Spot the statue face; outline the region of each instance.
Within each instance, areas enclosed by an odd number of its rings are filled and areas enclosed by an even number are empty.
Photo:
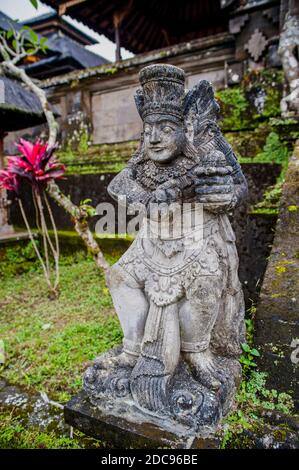
[[[148,157],[155,162],[160,163],[168,163],[181,153],[184,141],[184,134],[183,125],[167,116],[155,115],[150,115],[145,119],[144,126],[144,141],[145,151]]]

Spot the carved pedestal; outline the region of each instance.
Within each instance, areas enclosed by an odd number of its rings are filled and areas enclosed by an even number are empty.
[[[177,369],[170,392],[169,401],[169,407],[158,413],[151,413],[136,406],[131,394],[130,385],[131,367],[123,367],[102,369],[98,367],[99,362],[109,364],[109,360],[121,353],[121,348],[116,348],[104,354],[89,367],[84,376],[84,389],[67,403],[65,410],[65,416],[66,422],[87,434],[106,442],[111,447],[155,448],[168,446],[172,448],[217,448],[220,442],[215,436],[222,407],[230,404],[232,397],[229,387],[225,387],[216,394],[209,391],[195,382],[185,364],[181,362]]]

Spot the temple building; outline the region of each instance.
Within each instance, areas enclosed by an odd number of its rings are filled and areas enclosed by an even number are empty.
[[[24,63],[24,67],[27,73],[34,78],[43,79],[67,73],[72,71],[84,69],[108,63],[108,60],[97,54],[85,48],[85,46],[95,44],[97,41],[81,31],[54,13],[45,14],[23,22],[16,22],[0,11],[0,30],[7,31],[13,26],[16,30],[20,30],[24,26],[28,26],[32,29],[39,35],[48,39],[47,46],[47,54],[39,53],[26,57]]]
[[[278,56],[280,0],[216,0],[199,2],[195,0],[154,2],[123,1],[46,0],[46,4],[56,9],[57,13],[52,13],[35,18],[25,23],[38,33],[48,37],[49,50],[46,57],[29,58],[25,69],[34,77],[43,78],[43,87],[47,90],[51,102],[59,109],[63,141],[67,136],[68,121],[80,110],[91,132],[90,140],[95,144],[113,144],[137,139],[141,128],[141,121],[135,108],[133,94],[138,85],[138,72],[144,65],[162,62],[169,63],[184,68],[187,78],[187,87],[191,87],[198,80],[204,78],[211,81],[216,89],[238,84],[247,71],[268,68],[281,68],[281,62]],[[91,43],[91,38],[77,30],[60,16],[68,15],[116,42],[116,63],[106,64],[106,60],[85,49],[82,44]],[[120,60],[121,46],[136,54],[132,59]]]
[[[116,42],[116,57],[121,45],[136,54],[134,58],[117,62],[113,65],[84,70],[46,80],[44,84],[55,102],[62,110],[62,119],[66,120],[73,102],[79,100],[92,126],[94,143],[112,143],[137,139],[141,123],[136,111],[132,96],[138,82],[138,72],[141,67],[150,63],[166,62],[182,67],[187,75],[187,87],[191,86],[201,78],[209,79],[217,89],[238,83],[248,68],[279,67],[280,61],[277,55],[279,28],[279,0],[218,1],[200,2],[191,0],[184,2],[131,2],[110,2],[103,0],[97,2],[81,1],[71,2],[49,0],[45,2],[61,13],[66,13]],[[76,84],[70,91],[69,83]]]

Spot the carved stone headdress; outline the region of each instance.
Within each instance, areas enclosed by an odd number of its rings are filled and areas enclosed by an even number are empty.
[[[184,120],[183,107],[183,103],[185,95],[185,74],[183,70],[174,66],[162,64],[148,66],[142,69],[139,75],[139,78],[142,88],[136,91],[135,99],[136,105],[140,115],[143,120],[150,114],[165,114],[180,120]]]
[[[173,117],[185,123],[191,122],[193,129],[193,138],[197,136],[200,132],[208,124],[216,123],[219,107],[214,97],[214,93],[211,83],[205,80],[201,80],[189,91],[185,91],[185,74],[183,70],[175,66],[167,64],[157,64],[144,67],[139,74],[139,78],[142,88],[137,90],[135,97],[136,106],[140,115],[143,120],[150,114],[161,114]]]

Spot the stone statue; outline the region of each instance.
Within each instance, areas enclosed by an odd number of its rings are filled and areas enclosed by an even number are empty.
[[[219,108],[210,83],[202,79],[191,91],[185,91],[185,76],[183,70],[170,65],[159,64],[146,67],[140,71],[141,88],[134,98],[144,126],[139,148],[126,167],[113,179],[108,188],[109,194],[120,201],[125,197],[129,205],[143,204],[145,208],[145,221],[132,245],[108,273],[107,282],[124,334],[123,347],[104,354],[96,359],[94,363],[85,373],[84,388],[94,405],[113,407],[115,403],[121,403],[120,414],[124,405],[138,409],[141,414],[170,423],[177,422],[190,427],[197,432],[201,427],[215,425],[230,409],[241,372],[239,363],[240,343],[244,342],[244,306],[242,289],[238,277],[238,258],[235,245],[235,238],[227,214],[246,196],[247,185],[234,153],[223,137],[216,123]],[[189,230],[176,234],[180,209],[183,217],[191,216]],[[163,235],[162,230],[166,214],[172,230]],[[159,208],[153,215],[150,208],[159,203]],[[175,208],[171,215],[167,210],[173,203]]]
[[[287,87],[287,91],[286,96],[283,97],[280,104],[282,116],[285,117],[299,116],[299,62],[298,58],[299,50],[299,5],[297,0],[283,0],[281,3],[281,16],[282,26],[280,34],[278,53],[281,58],[284,73]]]

